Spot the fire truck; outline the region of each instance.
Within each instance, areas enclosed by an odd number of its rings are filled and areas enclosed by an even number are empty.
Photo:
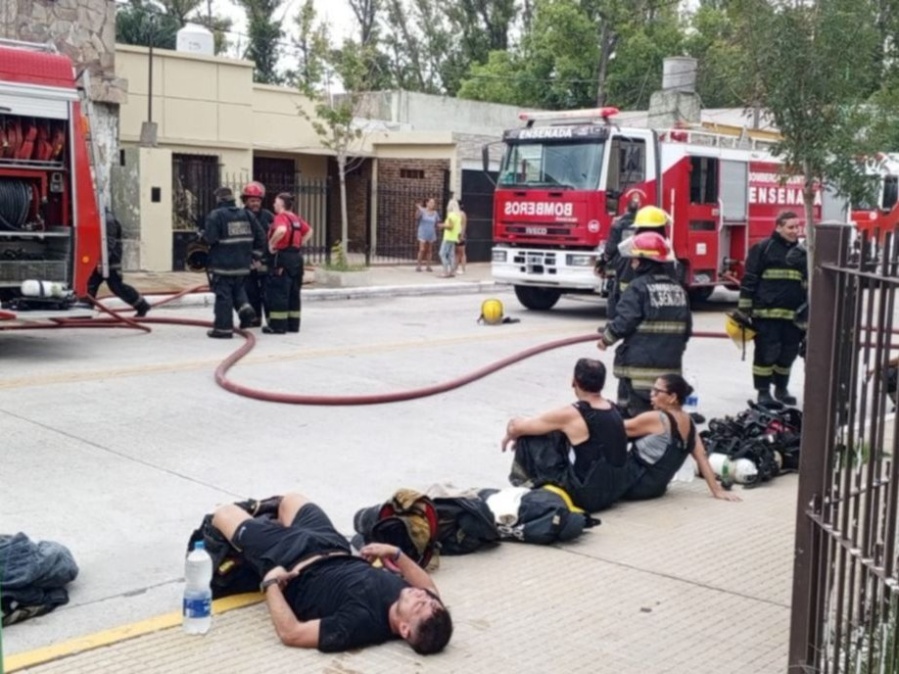
[[[877,234],[882,236],[889,232],[895,232],[899,223],[899,154],[879,153],[865,164],[865,173],[874,181],[873,192],[870,201],[852,204],[851,219],[860,233]]]
[[[607,239],[613,219],[625,208],[628,192],[639,188],[645,196],[644,204],[658,204],[672,216],[669,235],[683,283],[694,300],[707,299],[717,285],[738,288],[749,247],[771,234],[776,216],[784,210],[794,210],[803,218],[802,178],[783,179],[780,162],[769,153],[770,144],[747,134],[740,136],[687,127],[662,132],[646,128],[624,128],[614,124],[615,108],[558,112],[522,112],[523,126],[503,133],[505,149],[498,174],[494,205],[492,274],[496,282],[513,285],[519,302],[531,310],[550,310],[564,293],[604,293],[605,280],[593,271]],[[844,204],[827,190],[816,191],[815,220],[823,218],[845,220]]]
[[[102,247],[104,225],[93,170],[93,156],[90,142],[87,103],[82,102],[72,61],[50,46],[0,39],[0,319],[43,319],[72,309],[78,296],[84,296],[90,275],[104,259]]]

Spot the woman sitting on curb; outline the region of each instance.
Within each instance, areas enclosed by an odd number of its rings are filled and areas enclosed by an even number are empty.
[[[670,481],[691,453],[714,498],[730,501],[741,501],[738,496],[722,488],[709,464],[705,447],[689,414],[682,409],[683,403],[692,392],[692,388],[679,374],[666,374],[656,380],[651,391],[651,403],[654,409],[625,421],[625,429],[629,438],[634,439],[633,446],[627,457],[627,480],[630,484],[623,496],[622,500],[643,500],[657,498],[664,494]]]

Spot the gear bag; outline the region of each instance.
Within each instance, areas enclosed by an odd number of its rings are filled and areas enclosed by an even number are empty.
[[[569,495],[561,488],[555,485],[547,484],[539,488],[511,487],[500,490],[484,489],[479,492],[492,513],[500,536],[503,540],[515,540],[528,543],[545,545],[573,540],[581,535],[584,529],[599,525],[600,521],[574,505]]]
[[[354,528],[357,533],[353,538],[352,543],[357,549],[368,543],[374,542],[390,544],[395,546],[422,568],[429,569],[436,568],[439,563],[437,538],[438,532],[438,515],[433,501],[422,493],[411,489],[399,489],[389,500],[382,504],[361,509],[353,516]],[[387,566],[392,568],[392,561],[384,560]]]

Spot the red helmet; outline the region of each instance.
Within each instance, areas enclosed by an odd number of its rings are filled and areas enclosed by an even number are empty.
[[[669,244],[661,235],[653,232],[643,232],[627,239],[620,244],[619,249],[620,254],[624,257],[649,259],[653,261],[662,262],[666,261],[670,259],[671,251]]]
[[[259,198],[261,199],[265,197],[265,188],[260,182],[252,181],[244,186],[241,196],[242,199],[253,198]]]

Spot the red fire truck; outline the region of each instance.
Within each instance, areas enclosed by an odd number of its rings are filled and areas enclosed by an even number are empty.
[[[513,285],[519,301],[528,309],[549,310],[563,293],[603,293],[604,280],[594,273],[594,267],[608,237],[612,220],[625,208],[625,195],[632,189],[643,190],[649,204],[658,204],[672,216],[673,224],[669,234],[685,285],[694,299],[708,298],[716,286],[738,287],[749,246],[771,234],[776,214],[788,209],[803,213],[801,177],[782,181],[780,163],[756,139],[681,127],[664,133],[645,128],[622,128],[614,123],[615,108],[561,112],[529,112],[519,115],[525,126],[504,132],[505,151],[498,176],[494,207],[492,274],[497,282]],[[824,191],[819,190],[814,217],[844,219],[842,202]]]
[[[888,232],[895,232],[899,226],[899,154],[880,153],[866,164],[866,172],[875,182],[871,202],[852,204],[851,219],[859,231],[871,234],[877,233],[882,236]]]
[[[85,295],[88,278],[102,260],[101,242],[104,228],[93,174],[89,144],[89,127],[83,109],[72,61],[49,46],[0,39],[0,311],[0,319],[37,319],[72,308],[77,296]]]

